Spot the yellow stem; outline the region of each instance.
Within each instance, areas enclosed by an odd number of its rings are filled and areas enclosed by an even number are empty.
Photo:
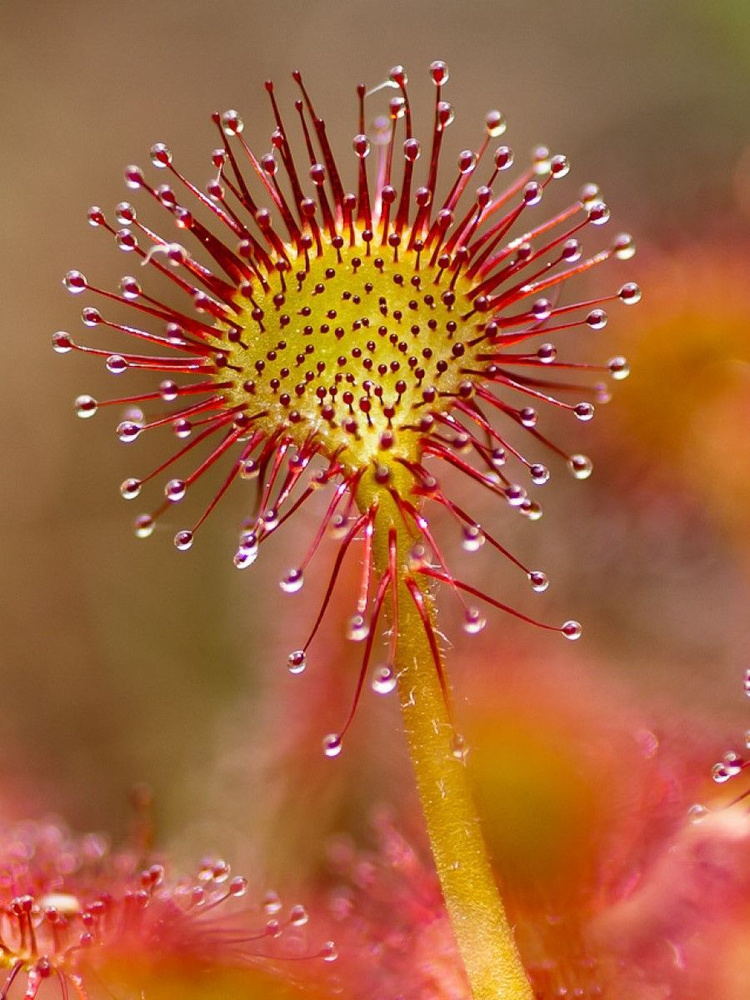
[[[373,559],[378,573],[387,571],[389,563],[389,533],[396,529],[398,573],[398,634],[394,667],[398,677],[398,691],[405,731],[432,850],[447,910],[475,1000],[533,1000],[533,995],[516,947],[512,931],[495,882],[471,794],[464,757],[456,751],[454,732],[424,624],[405,582],[408,556],[417,538],[409,534],[391,494],[369,475],[361,482],[356,499],[363,511],[377,503],[373,540]],[[434,608],[430,593],[419,587],[429,619],[434,625]]]

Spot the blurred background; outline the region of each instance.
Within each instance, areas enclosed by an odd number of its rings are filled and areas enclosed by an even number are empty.
[[[168,519],[147,543],[132,537],[133,507],[117,495],[120,481],[156,466],[170,446],[167,435],[126,448],[117,441],[111,411],[83,424],[71,405],[76,394],[116,395],[104,368],[78,356],[56,357],[48,344],[55,329],[79,334],[81,300],[67,296],[59,279],[72,267],[108,288],[134,266],[85,221],[89,204],[113,205],[128,195],[121,178],[125,163],[147,163],[151,143],[168,142],[181,169],[201,186],[211,176],[212,110],[238,107],[255,148],[266,151],[272,126],[262,81],[272,76],[287,108],[295,95],[289,72],[300,67],[353,178],[350,138],[357,130],[354,85],[377,85],[397,62],[408,67],[411,94],[423,134],[433,91],[426,68],[435,57],[448,61],[456,120],[447,136],[450,156],[477,142],[486,109],[501,108],[518,164],[538,141],[572,158],[571,192],[590,179],[600,182],[614,218],[609,228],[634,232],[641,251],[635,260],[597,275],[588,288],[609,292],[627,277],[643,285],[643,302],[635,309],[613,308],[609,328],[584,340],[592,356],[628,355],[633,372],[590,426],[546,419],[557,441],[594,457],[595,475],[582,484],[554,465],[542,521],[533,525],[474,497],[472,508],[519,555],[548,572],[553,584],[541,598],[485,549],[474,557],[465,575],[521,610],[551,621],[580,618],[585,638],[561,654],[557,638],[493,613],[482,637],[465,637],[446,610],[456,694],[468,731],[511,762],[539,726],[538,773],[555,756],[557,702],[582,701],[565,725],[583,739],[591,719],[623,707],[645,732],[727,750],[745,728],[742,677],[748,664],[750,555],[750,123],[750,14],[744,0],[648,0],[521,3],[517,0],[281,0],[129,0],[127,5],[83,0],[0,0],[0,74],[3,363],[0,408],[4,442],[0,536],[0,811],[7,817],[61,813],[76,827],[124,832],[130,820],[128,793],[137,782],[152,788],[161,839],[189,850],[215,849],[280,870],[293,845],[298,863],[311,862],[329,830],[358,830],[373,803],[409,801],[409,781],[394,703],[366,696],[346,751],[336,762],[323,759],[319,740],[342,723],[355,678],[355,654],[339,635],[347,606],[335,606],[305,675],[293,679],[285,670],[286,653],[300,643],[315,605],[312,585],[292,599],[276,586],[315,524],[314,511],[268,545],[255,567],[241,574],[231,566],[237,527],[249,500],[239,485],[202,530],[192,551],[177,554],[170,539],[185,518]],[[518,780],[512,763],[484,774],[487,785]]]

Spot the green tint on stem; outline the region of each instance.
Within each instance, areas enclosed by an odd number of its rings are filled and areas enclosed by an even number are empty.
[[[381,574],[389,568],[389,535],[396,531],[397,568],[398,634],[394,667],[398,678],[398,691],[405,731],[427,829],[447,911],[475,1000],[534,1000],[495,881],[471,793],[465,762],[461,754],[455,754],[455,735],[425,626],[414,599],[424,601],[425,612],[434,624],[433,599],[417,578],[407,587],[409,553],[417,539],[408,533],[392,494],[368,475],[362,479],[357,495],[358,506],[364,511],[377,504],[373,538],[373,555],[376,573]],[[408,497],[398,481],[403,470],[392,468],[391,488]]]

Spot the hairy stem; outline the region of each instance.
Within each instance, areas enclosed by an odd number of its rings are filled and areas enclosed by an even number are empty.
[[[516,947],[512,930],[496,886],[473,801],[463,756],[455,752],[454,732],[431,645],[418,602],[423,602],[423,612],[434,626],[434,606],[430,595],[422,585],[413,579],[409,589],[408,553],[418,538],[408,530],[390,491],[366,477],[358,489],[357,502],[363,510],[377,504],[373,542],[374,569],[383,574],[393,563],[394,528],[397,572],[398,634],[394,667],[397,671],[399,698],[407,740],[432,850],[446,906],[475,1000],[532,1000],[533,995]]]

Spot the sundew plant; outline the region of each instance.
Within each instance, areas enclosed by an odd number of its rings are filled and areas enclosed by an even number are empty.
[[[448,484],[462,478],[529,522],[542,516],[537,494],[559,465],[579,480],[589,477],[592,461],[548,436],[544,418],[554,409],[586,423],[609,393],[603,381],[629,373],[622,356],[597,364],[576,360],[565,347],[570,330],[605,328],[608,306],[637,303],[641,293],[634,283],[614,280],[611,295],[582,299],[568,293],[578,275],[635,252],[630,235],[606,236],[609,212],[595,184],[572,190],[565,208],[544,214],[547,188],[570,183],[567,157],[541,147],[517,168],[500,111],[487,112],[474,148],[450,153],[447,140],[455,112],[444,96],[449,68],[438,60],[429,69],[435,100],[431,122],[413,122],[406,71],[398,65],[372,92],[361,84],[352,107],[352,148],[334,152],[323,120],[298,71],[295,108],[282,111],[270,82],[266,84],[273,123],[269,152],[260,152],[237,110],[214,114],[213,176],[204,191],[184,175],[166,144],[151,147],[151,170],[128,166],[127,187],[164,210],[166,236],[141,222],[136,205],[122,201],[111,215],[97,205],[88,219],[138,266],[111,292],[75,269],[64,278],[68,291],[88,297],[82,320],[92,332],[85,346],[63,331],[53,338],[56,351],[94,355],[118,378],[140,369],[155,376],[151,390],[100,400],[84,394],[75,403],[81,418],[108,407],[127,414],[117,431],[128,446],[148,431],[169,425],[178,443],[159,466],[125,480],[120,491],[127,500],[151,504],[135,518],[135,534],[145,539],[165,512],[189,507],[194,484],[205,476],[216,477],[212,498],[204,510],[193,510],[173,539],[178,551],[190,550],[205,520],[236,481],[251,497],[233,561],[242,570],[256,562],[263,542],[306,504],[320,511],[319,526],[281,580],[282,590],[297,592],[324,537],[339,540],[332,575],[320,594],[320,611],[289,655],[289,671],[300,674],[314,658],[314,640],[345,560],[359,560],[361,582],[352,597],[347,635],[363,649],[353,666],[356,692],[338,731],[323,738],[326,755],[340,754],[366,683],[381,693],[397,692],[440,886],[474,997],[516,1000],[533,996],[494,879],[472,802],[466,771],[466,746],[453,725],[448,666],[436,618],[435,591],[441,586],[459,602],[467,633],[485,628],[487,608],[500,609],[573,641],[582,633],[579,623],[536,621],[505,603],[514,597],[484,592],[444,557],[441,535],[446,524],[458,526],[467,552],[486,544],[516,566],[535,592],[548,587],[544,571],[524,565],[503,543],[501,518],[485,529]],[[156,274],[169,293],[150,289]]]
[[[228,971],[255,968],[271,973],[279,965],[300,965],[300,960],[330,962],[336,959],[335,945],[330,940],[311,948],[305,931],[309,914],[301,904],[285,906],[275,893],[266,893],[262,899],[247,904],[248,879],[234,873],[222,858],[204,858],[195,872],[180,876],[149,857],[148,844],[133,842],[124,850],[113,850],[101,835],[73,836],[65,827],[53,822],[28,822],[0,830],[0,966],[7,972],[0,996],[30,999],[58,996],[65,1000],[95,1000],[100,997],[151,996],[154,985],[158,995],[191,996],[190,978],[203,979],[200,996],[205,996],[206,981],[226,990]]]

